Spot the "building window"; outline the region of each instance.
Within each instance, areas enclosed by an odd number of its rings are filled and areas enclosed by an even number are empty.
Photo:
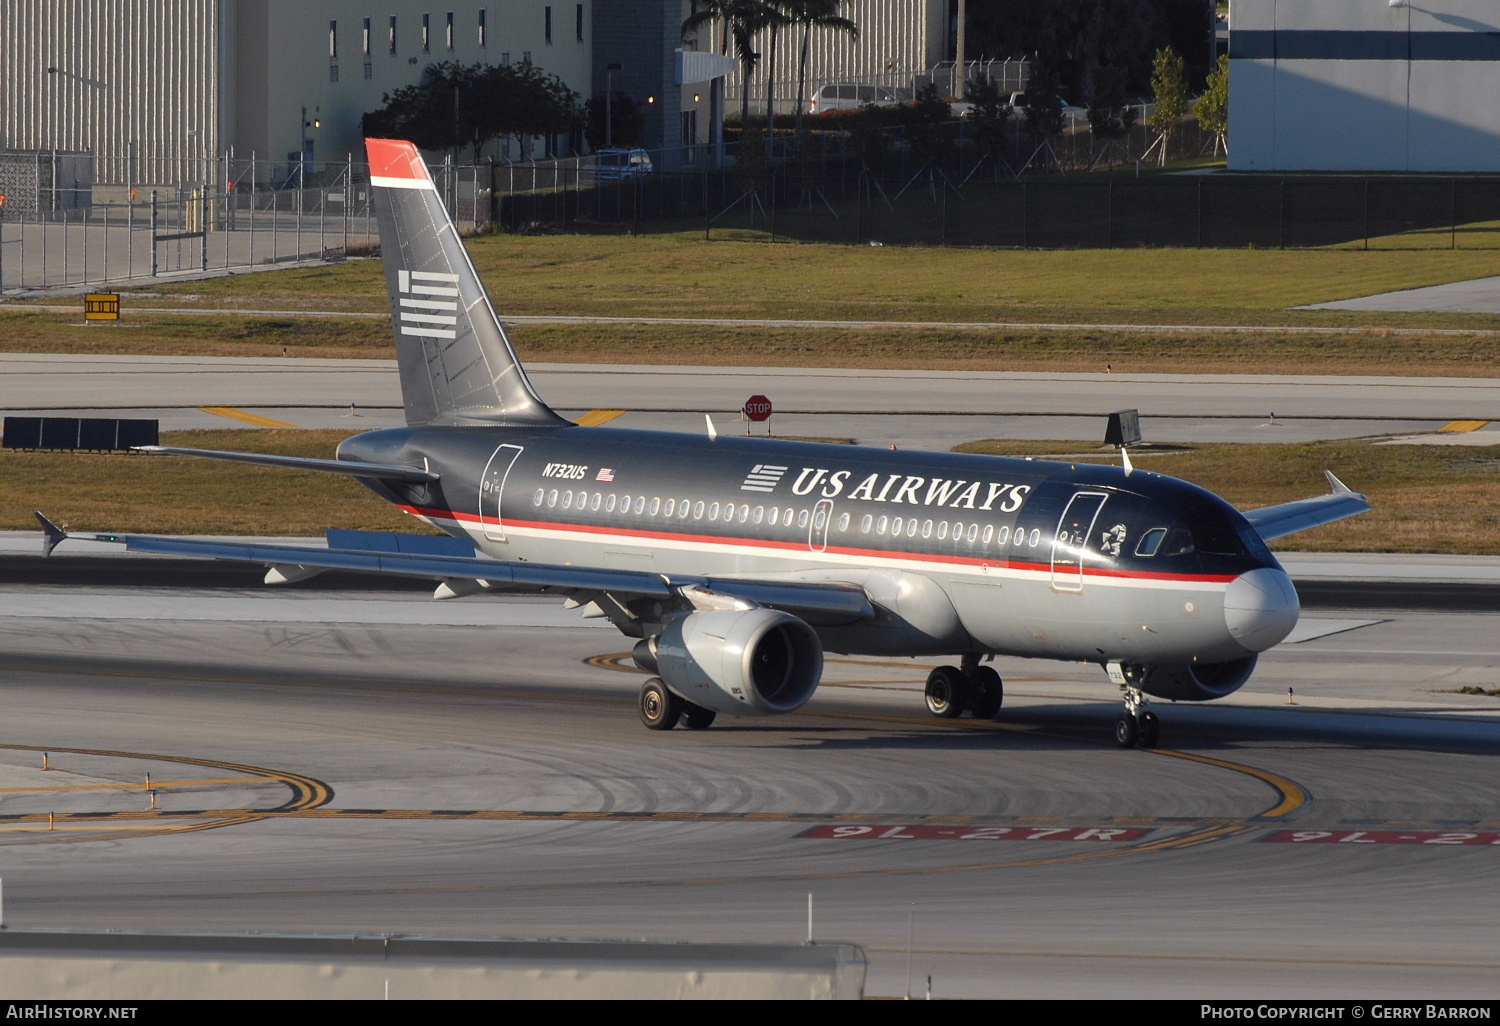
[[[501,66],[510,66],[511,62],[511,57],[509,51],[502,51],[501,56]]]
[[[576,7],[575,24],[576,40],[580,42],[584,41],[584,5],[580,2]]]
[[[388,52],[394,55],[397,51],[397,17],[393,15],[389,17],[388,32]]]
[[[486,9],[481,7],[478,11],[478,45],[482,48],[487,45],[486,30]]]
[[[522,62],[528,64],[532,63],[532,53],[529,51],[523,51]]]
[[[330,83],[337,83],[339,80],[338,64],[330,64],[329,71],[329,79]]]
[[[367,17],[363,19],[362,32],[362,54],[367,58],[371,55],[371,19]]]
[[[430,15],[425,12],[422,16],[421,39],[421,50],[425,53],[430,51]]]
[[[454,50],[454,12],[447,12],[445,24],[445,47],[450,52]]]
[[[545,41],[549,46],[553,41],[553,7],[549,5],[544,7],[544,33]]]
[[[332,20],[329,24],[329,55],[330,59],[337,59],[338,55],[337,44],[337,20]]]
[[[373,77],[373,67],[371,62],[367,61],[363,65],[363,78],[370,81]]]

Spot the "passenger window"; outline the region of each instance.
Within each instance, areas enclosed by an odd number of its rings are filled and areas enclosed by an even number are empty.
[[[976,523],[969,526],[967,534],[966,541],[971,544],[977,540],[978,532],[978,524]]]
[[[690,513],[690,505],[689,500],[680,500],[679,507],[679,511],[678,515],[680,519],[687,519]]]
[[[750,509],[748,504],[739,506],[738,518],[737,518],[740,523],[746,523],[749,519]]]
[[[918,523],[917,519],[913,517],[908,522],[906,532],[907,537],[911,538],[916,536],[918,527]]]
[[[761,506],[757,506],[754,511],[753,516],[753,522],[758,525],[764,522],[765,516],[765,509]]]
[[[877,533],[883,535],[886,533],[888,524],[888,517],[883,515],[878,519],[877,529]]]
[[[579,510],[583,510],[586,506],[588,494],[585,491],[581,490],[577,492],[575,499],[575,504]]]
[[[1024,545],[1026,538],[1026,534],[1025,529],[1017,528],[1014,534],[1013,541],[1013,545],[1017,547]]]
[[[558,491],[554,489],[548,493],[547,500],[547,504],[549,508],[555,508],[558,500]]]
[[[645,506],[645,496],[636,497],[633,508],[633,512],[637,515],[642,514]]]
[[[1029,545],[1034,548],[1040,543],[1041,537],[1039,529],[1034,528],[1031,532],[1029,540]]]
[[[720,511],[720,503],[714,502],[708,507],[708,519],[712,521],[718,519]]]
[[[805,509],[800,512],[798,518],[798,528],[804,528],[808,525],[809,513]]]
[[[930,538],[933,532],[933,521],[929,520],[925,520],[922,526],[922,534],[923,538]]]
[[[736,508],[735,504],[732,503],[725,506],[723,516],[723,520],[726,522],[732,522],[735,518]]]
[[[538,507],[542,506],[544,501],[544,489],[537,489],[534,494],[533,499],[534,505]]]
[[[892,519],[891,530],[892,536],[900,536],[903,532],[905,522],[902,517],[896,517]]]
[[[867,514],[863,516],[860,527],[861,533],[868,533],[872,530],[873,524],[873,515]]]
[[[668,498],[665,503],[663,514],[664,516],[669,517],[673,516],[676,506],[675,499]]]
[[[850,514],[846,513],[842,513],[839,519],[837,529],[841,532],[848,530],[851,518]]]
[[[605,511],[612,514],[615,510],[617,505],[617,497],[613,494],[611,494],[606,497],[605,504]]]
[[[1155,555],[1159,549],[1167,533],[1167,528],[1158,527],[1150,530],[1143,534],[1135,550],[1135,555],[1143,557],[1150,557]]]
[[[651,516],[657,516],[661,507],[661,501],[659,497],[653,497],[650,503],[649,512]]]
[[[937,525],[937,537],[941,540],[947,538],[948,534],[949,526],[947,522],[939,522]]]
[[[984,545],[989,545],[994,537],[994,529],[993,525],[986,525],[983,531],[982,540]]]
[[[696,502],[693,509],[693,518],[699,520],[703,518],[705,510],[705,504],[702,500]]]
[[[1010,530],[1009,526],[1002,526],[997,533],[996,541],[998,545],[1003,545],[1007,544],[1009,540]]]
[[[620,511],[623,513],[630,513],[631,498],[627,493],[620,496]]]
[[[822,530],[825,526],[827,522],[827,510],[820,508],[816,512],[814,519],[814,525],[818,530]]]
[[[570,509],[573,503],[573,493],[571,492],[565,491],[561,493],[561,508],[565,510]]]
[[[591,511],[597,511],[600,509],[602,500],[602,493],[594,493],[591,498],[590,505]]]

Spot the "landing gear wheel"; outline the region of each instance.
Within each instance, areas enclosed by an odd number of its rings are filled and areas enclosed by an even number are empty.
[[[985,666],[975,668],[969,677],[968,708],[975,718],[989,720],[994,719],[998,714],[1003,703],[1003,683],[998,673],[992,668]]]
[[[1137,745],[1140,734],[1140,730],[1136,717],[1129,712],[1125,712],[1120,715],[1115,722],[1114,729],[1114,736],[1117,745],[1122,748],[1131,748]]]
[[[693,730],[701,730],[709,728],[716,718],[718,712],[684,701],[684,710],[681,723],[687,728]]]
[[[670,730],[676,726],[683,713],[683,700],[671,692],[660,678],[651,677],[643,685],[639,696],[638,709],[642,722],[649,730]]]
[[[1141,713],[1138,718],[1138,746],[1142,748],[1155,748],[1160,739],[1160,725],[1158,717],[1154,713],[1147,711]]]
[[[956,718],[962,715],[965,707],[966,682],[960,670],[951,666],[940,666],[931,671],[927,679],[925,689],[925,699],[928,710],[934,716],[941,718]]]

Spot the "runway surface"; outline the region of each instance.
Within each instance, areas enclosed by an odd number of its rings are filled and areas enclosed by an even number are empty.
[[[825,684],[803,712],[775,720],[723,721],[705,732],[650,733],[639,725],[625,638],[546,603],[489,598],[433,603],[414,591],[214,587],[180,577],[183,586],[144,588],[123,569],[95,588],[0,578],[0,661],[7,716],[0,737],[0,853],[8,925],[102,929],[360,931],[515,937],[802,940],[811,891],[816,939],[857,941],[871,952],[870,994],[922,993],[930,974],[936,996],[1495,997],[1497,891],[1488,885],[1500,857],[1500,698],[1456,693],[1461,686],[1495,687],[1500,656],[1489,616],[1461,611],[1316,609],[1303,618],[1303,641],[1271,651],[1247,689],[1208,707],[1156,703],[1165,729],[1161,751],[1119,751],[1106,738],[1119,698],[1097,667],[1000,659],[1008,700],[1000,723],[930,720],[920,708],[924,661],[831,658]]]
[[[1423,312],[1500,313],[1500,277],[1488,277],[1419,288],[1403,290],[1346,300],[1311,305],[1298,309],[1325,309],[1379,312]]]
[[[777,409],[770,426],[779,435],[851,438],[863,444],[942,449],[981,437],[1102,439],[1105,415],[1118,409],[1139,408],[1145,438],[1157,441],[1286,441],[1434,432],[1457,419],[1485,425],[1500,418],[1500,379],[1226,375],[1074,374],[541,364],[527,368],[539,392],[557,409],[575,417],[591,410],[625,411],[607,422],[614,426],[702,431],[704,412],[713,414],[723,430],[744,430],[732,422],[750,394],[768,395]],[[0,408],[11,414],[157,417],[164,429],[276,426],[367,429],[403,423],[393,361],[237,358],[87,357],[0,354]]]

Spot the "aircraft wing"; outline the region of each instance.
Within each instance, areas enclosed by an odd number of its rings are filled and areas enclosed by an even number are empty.
[[[273,580],[293,580],[329,569],[423,578],[450,585],[447,595],[464,594],[451,586],[451,582],[484,581],[484,586],[509,591],[550,592],[578,596],[580,604],[605,595],[628,602],[635,599],[679,599],[690,601],[706,592],[792,613],[817,622],[847,622],[875,617],[875,609],[863,589],[851,584],[788,582],[659,574],[651,572],[502,560],[470,555],[444,554],[474,548],[465,540],[372,532],[329,530],[327,548],[125,534],[76,535],[91,540],[123,544],[128,551],[194,556],[260,564],[281,571]],[[46,536],[43,554],[48,554],[69,536],[38,511]]]
[[[1331,523],[1369,511],[1367,496],[1352,491],[1330,472],[1324,471],[1332,490],[1322,496],[1246,511],[1242,513],[1264,540],[1268,541],[1315,527]]]
[[[199,457],[288,469],[296,469],[341,474],[347,476],[401,481],[413,483],[430,483],[439,480],[439,475],[424,469],[344,460],[334,460],[253,453],[160,446],[139,446],[136,451],[148,453]]]

